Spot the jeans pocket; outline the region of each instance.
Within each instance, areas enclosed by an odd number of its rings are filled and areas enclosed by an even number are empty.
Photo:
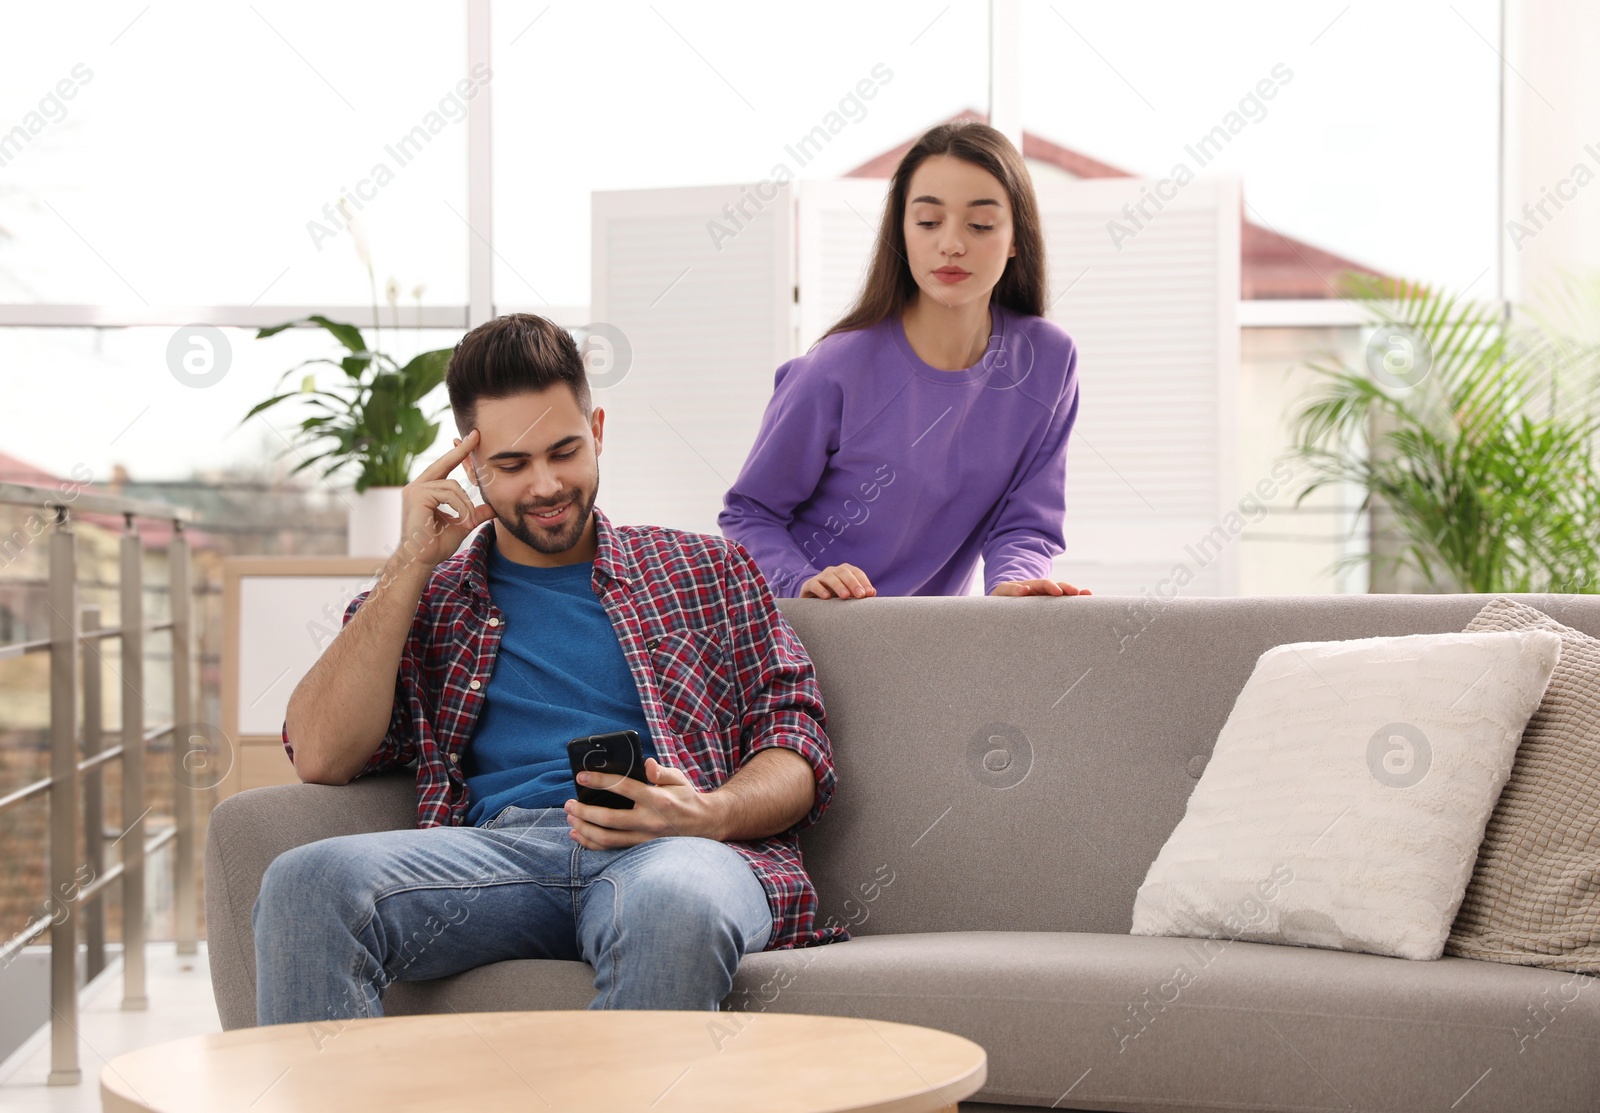
[[[483,829],[496,829],[500,827],[505,820],[509,818],[511,813],[520,810],[513,806],[506,806],[492,816],[488,821],[483,824]]]
[[[553,826],[555,822],[547,817],[549,813],[558,812],[564,813],[564,809],[554,808],[527,808],[515,805],[508,805],[495,814],[484,826],[485,829],[497,829],[514,826]]]

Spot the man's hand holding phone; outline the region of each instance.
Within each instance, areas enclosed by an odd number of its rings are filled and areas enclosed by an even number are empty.
[[[575,774],[579,786],[608,790],[634,802],[632,809],[609,808],[567,800],[565,808],[572,838],[586,848],[595,850],[624,848],[666,836],[696,836],[721,840],[721,812],[713,793],[701,793],[681,769],[664,766],[653,757],[645,760],[646,783],[619,774],[584,770]]]

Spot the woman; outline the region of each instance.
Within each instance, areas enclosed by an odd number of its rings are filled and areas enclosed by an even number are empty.
[[[746,547],[778,596],[966,595],[980,556],[990,595],[1073,595],[1090,593],[1050,578],[1053,556],[1063,551],[1065,452],[1078,407],[1075,345],[1068,334],[1042,317],[1047,303],[1043,244],[1031,181],[1019,153],[1002,134],[983,124],[962,122],[932,128],[905,154],[894,175],[866,284],[855,305],[807,354],[782,365],[756,442],[718,517],[724,535]]]

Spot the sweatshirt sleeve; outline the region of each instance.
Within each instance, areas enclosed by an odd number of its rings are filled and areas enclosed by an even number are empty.
[[[830,457],[838,450],[843,396],[838,384],[811,373],[805,357],[784,364],[775,375],[775,387],[753,447],[733,486],[727,492],[717,521],[725,537],[742,545],[758,566],[775,597],[797,597],[803,582],[819,572],[789,533],[796,508],[813,496]]]
[[[1064,550],[1064,532],[1066,450],[1079,407],[1076,345],[1070,350],[1063,391],[1052,414],[1041,443],[1003,499],[1001,510],[983,545],[985,595],[1001,582],[1034,578],[1051,578],[1054,557]]]

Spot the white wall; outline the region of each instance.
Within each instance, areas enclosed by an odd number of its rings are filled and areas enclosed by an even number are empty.
[[[1242,492],[1265,480],[1277,489],[1273,498],[1263,500],[1264,513],[1247,527],[1239,540],[1239,593],[1246,595],[1357,593],[1367,591],[1368,579],[1364,565],[1336,574],[1332,567],[1343,556],[1366,550],[1365,516],[1356,514],[1361,494],[1353,490],[1323,489],[1295,508],[1294,498],[1310,475],[1303,465],[1288,462],[1294,473],[1288,484],[1280,483],[1272,468],[1281,465],[1292,442],[1290,419],[1317,386],[1318,377],[1304,365],[1340,355],[1347,363],[1361,359],[1360,330],[1352,327],[1326,328],[1242,328],[1238,397],[1238,484]]]
[[[1600,65],[1600,5],[1590,0],[1507,0],[1507,58],[1516,71],[1505,73],[1507,141],[1505,176],[1507,226],[1500,239],[1507,269],[1507,295],[1514,302],[1532,302],[1543,285],[1565,272],[1592,274],[1600,270]]]

